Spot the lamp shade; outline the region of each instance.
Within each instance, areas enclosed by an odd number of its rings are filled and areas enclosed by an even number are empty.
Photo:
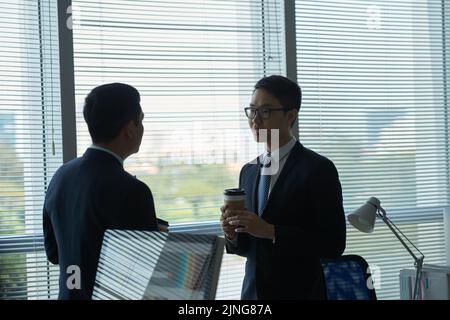
[[[376,197],[371,197],[367,202],[358,209],[353,212],[354,213],[349,214],[347,218],[350,224],[360,231],[367,233],[371,233],[374,229],[375,222],[378,208],[380,208],[380,202]]]

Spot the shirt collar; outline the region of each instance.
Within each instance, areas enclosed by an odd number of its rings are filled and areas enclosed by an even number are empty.
[[[123,167],[124,160],[119,156],[115,153],[108,149],[98,146],[94,144],[92,144],[89,148],[106,152],[107,153],[108,153],[116,158]]]
[[[297,141],[295,137],[291,137],[293,138],[288,142],[276,150],[271,152],[271,158],[274,160],[279,162],[280,161],[286,157],[290,152],[294,146],[296,142]],[[268,152],[266,152],[265,156],[269,155],[268,154]]]
[[[290,152],[294,146],[296,142],[297,141],[295,137],[292,137],[292,139],[278,149],[270,153],[270,157],[271,157],[270,161],[276,161],[279,162],[287,156]],[[264,164],[268,163],[269,161],[267,158],[269,156],[269,152],[267,150],[265,153],[260,156],[260,162]]]

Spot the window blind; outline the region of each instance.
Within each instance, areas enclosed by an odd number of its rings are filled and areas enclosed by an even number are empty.
[[[448,73],[448,48],[445,35],[449,24],[444,13],[444,1],[365,1],[303,0],[296,2],[297,65],[298,81],[303,89],[303,102],[299,117],[299,135],[303,143],[334,161],[340,174],[346,213],[351,213],[373,195],[379,198],[388,215],[425,255],[425,264],[445,263],[443,213],[448,204],[449,180],[447,95]],[[399,299],[399,269],[413,267],[413,260],[386,226],[380,221],[371,235],[362,234],[348,224],[347,253],[361,254],[376,272],[377,296],[382,299]]]
[[[236,186],[240,167],[260,151],[251,139],[241,107],[249,103],[253,84],[262,76],[284,72],[282,42],[282,6],[280,1],[105,1],[73,1],[74,45],[78,155],[82,154],[90,142],[81,114],[84,97],[93,87],[103,83],[119,81],[134,85],[141,92],[146,128],[140,153],[125,161],[126,169],[148,184],[153,192],[159,216],[170,221],[177,231],[216,232],[223,189]],[[448,149],[447,116],[449,75],[447,66],[448,60],[449,9],[445,1],[346,1],[296,0],[296,17],[298,81],[303,88],[304,98],[299,118],[300,138],[305,145],[335,161],[343,187],[345,209],[348,214],[372,196],[379,197],[389,216],[425,254],[425,263],[445,263],[443,215],[448,206]],[[0,299],[56,298],[58,269],[47,263],[42,245],[41,213],[46,187],[53,173],[62,162],[61,119],[56,2],[48,0],[0,0],[0,295]],[[367,235],[347,226],[347,253],[356,253],[366,258],[373,269],[378,298],[399,299],[399,269],[412,267],[413,260],[384,225],[378,221],[374,234]],[[216,298],[238,298],[243,274],[242,258],[225,254]]]
[[[0,299],[31,299],[51,297],[50,291],[57,285],[56,279],[57,269],[49,265],[42,247],[42,241],[36,238],[42,234],[42,205],[49,178],[61,163],[61,119],[59,89],[58,47],[55,1],[28,1],[24,0],[10,1],[0,2],[0,242]]]
[[[111,82],[123,82],[134,86],[141,92],[141,104],[145,115],[144,124],[145,130],[140,152],[125,161],[125,168],[149,185],[154,195],[157,215],[173,224],[182,223],[218,222],[224,189],[237,187],[240,167],[258,154],[258,148],[252,140],[242,107],[249,104],[253,86],[258,79],[265,75],[281,72],[283,60],[281,47],[282,7],[279,1],[116,1],[112,0],[94,1],[72,0],[78,154],[82,155],[91,142],[82,114],[84,98],[94,86]],[[242,275],[241,271],[232,272],[233,268],[242,270],[242,260],[225,256],[217,298],[239,298]]]

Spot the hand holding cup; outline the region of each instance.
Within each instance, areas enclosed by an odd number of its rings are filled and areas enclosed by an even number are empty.
[[[229,240],[234,239],[236,233],[235,232],[236,227],[229,224],[226,220],[228,217],[228,210],[245,210],[245,190],[241,189],[226,189],[224,192],[224,205],[220,209],[222,213],[221,216],[221,226],[223,231]]]

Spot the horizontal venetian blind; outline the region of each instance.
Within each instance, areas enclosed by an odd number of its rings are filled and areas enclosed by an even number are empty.
[[[364,203],[371,196],[377,196],[390,217],[425,255],[425,263],[445,263],[443,212],[448,203],[448,135],[446,71],[448,74],[445,56],[446,44],[445,31],[449,24],[444,15],[442,1],[341,1],[304,0],[296,2],[297,63],[298,81],[303,89],[304,98],[299,118],[300,138],[305,145],[329,157],[337,165],[343,189],[345,211],[349,213]],[[377,296],[381,299],[399,299],[399,269],[413,267],[413,260],[386,226],[379,224],[373,234],[363,235],[348,225],[347,253],[361,254],[379,272]]]
[[[250,100],[254,83],[264,75],[282,72],[281,39],[281,4],[277,1],[118,1],[111,0],[93,1],[73,0],[75,82],[76,90],[78,155],[82,155],[91,142],[82,115],[83,99],[94,86],[111,82],[123,82],[134,86],[141,92],[141,103],[145,115],[144,124],[145,130],[140,152],[126,160],[125,166],[127,170],[149,185],[153,193],[158,216],[169,221],[171,225],[182,222],[219,221],[223,189],[237,187],[240,167],[257,155],[257,148],[251,138],[243,108]],[[229,287],[235,282],[236,288],[224,290],[218,297],[239,297],[242,276],[236,281],[228,279],[219,280]],[[231,258],[223,260],[228,273],[234,267]]]
[[[57,284],[57,269],[48,263],[42,245],[42,208],[46,189],[51,175],[62,162],[58,53],[58,39],[55,1],[18,1],[0,1],[0,237],[0,299],[31,299],[52,297],[51,293]]]

